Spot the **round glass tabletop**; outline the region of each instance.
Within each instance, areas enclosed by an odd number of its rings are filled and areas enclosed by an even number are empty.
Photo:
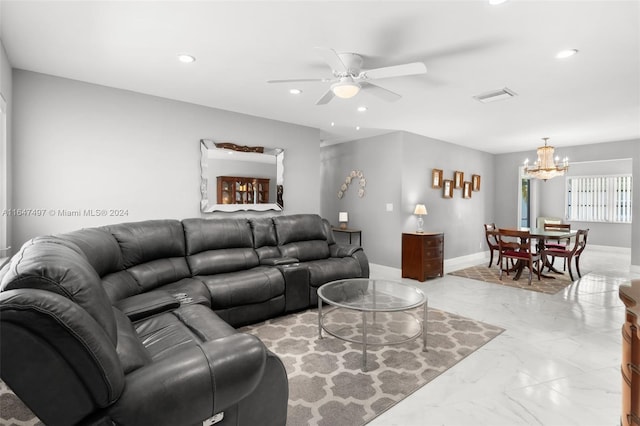
[[[423,305],[426,301],[426,297],[420,289],[395,281],[383,279],[356,278],[333,281],[319,287],[317,294],[321,300],[331,305],[359,311],[384,312],[402,311]]]

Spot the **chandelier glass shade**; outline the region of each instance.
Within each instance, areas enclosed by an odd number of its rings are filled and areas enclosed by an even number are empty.
[[[548,138],[543,138],[545,144],[537,149],[537,159],[531,166],[527,158],[524,164],[524,170],[525,174],[531,177],[545,181],[554,177],[561,176],[565,174],[569,167],[567,156],[561,162],[558,156],[554,158],[554,147],[547,144]]]

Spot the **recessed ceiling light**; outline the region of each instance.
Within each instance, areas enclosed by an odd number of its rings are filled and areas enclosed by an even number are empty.
[[[361,106],[357,108],[357,111],[362,112],[368,111],[366,110],[369,109],[365,106]]]
[[[298,95],[302,93],[302,90],[298,89],[291,89],[290,88],[289,93],[294,95]]]
[[[333,127],[335,126],[335,122],[331,122],[330,124],[332,128]]]
[[[356,126],[355,128],[356,130],[360,130],[360,126]]]
[[[564,59],[572,56],[578,53],[578,50],[576,49],[566,49],[568,50],[563,50],[559,52],[556,54],[556,58],[560,59]]]
[[[194,56],[186,54],[178,54],[178,59],[180,62],[187,63],[191,63],[195,61],[196,59]]]
[[[498,5],[506,2],[508,0],[489,0],[489,4],[492,5]]]

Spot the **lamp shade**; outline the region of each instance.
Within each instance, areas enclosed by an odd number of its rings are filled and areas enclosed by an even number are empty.
[[[339,222],[348,222],[348,212],[339,212]]]
[[[415,208],[414,213],[416,215],[425,215],[429,214],[427,212],[426,206],[423,204],[417,204]]]

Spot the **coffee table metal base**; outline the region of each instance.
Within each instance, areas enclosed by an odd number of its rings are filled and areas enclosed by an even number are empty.
[[[421,320],[411,313],[406,311],[359,311],[341,307],[336,307],[324,312],[322,307],[323,303],[322,299],[318,298],[318,321],[319,339],[323,338],[323,330],[332,336],[342,340],[362,345],[362,371],[367,371],[367,346],[392,345],[401,344],[422,337],[423,352],[427,352],[427,341],[426,322],[428,311],[428,304],[426,297],[423,306],[423,319]],[[360,315],[361,321],[357,323],[344,324],[338,329],[327,324],[329,317],[340,312],[346,312]],[[387,328],[384,324],[392,315],[395,324],[403,324],[402,331],[398,330],[394,332],[393,328]]]

